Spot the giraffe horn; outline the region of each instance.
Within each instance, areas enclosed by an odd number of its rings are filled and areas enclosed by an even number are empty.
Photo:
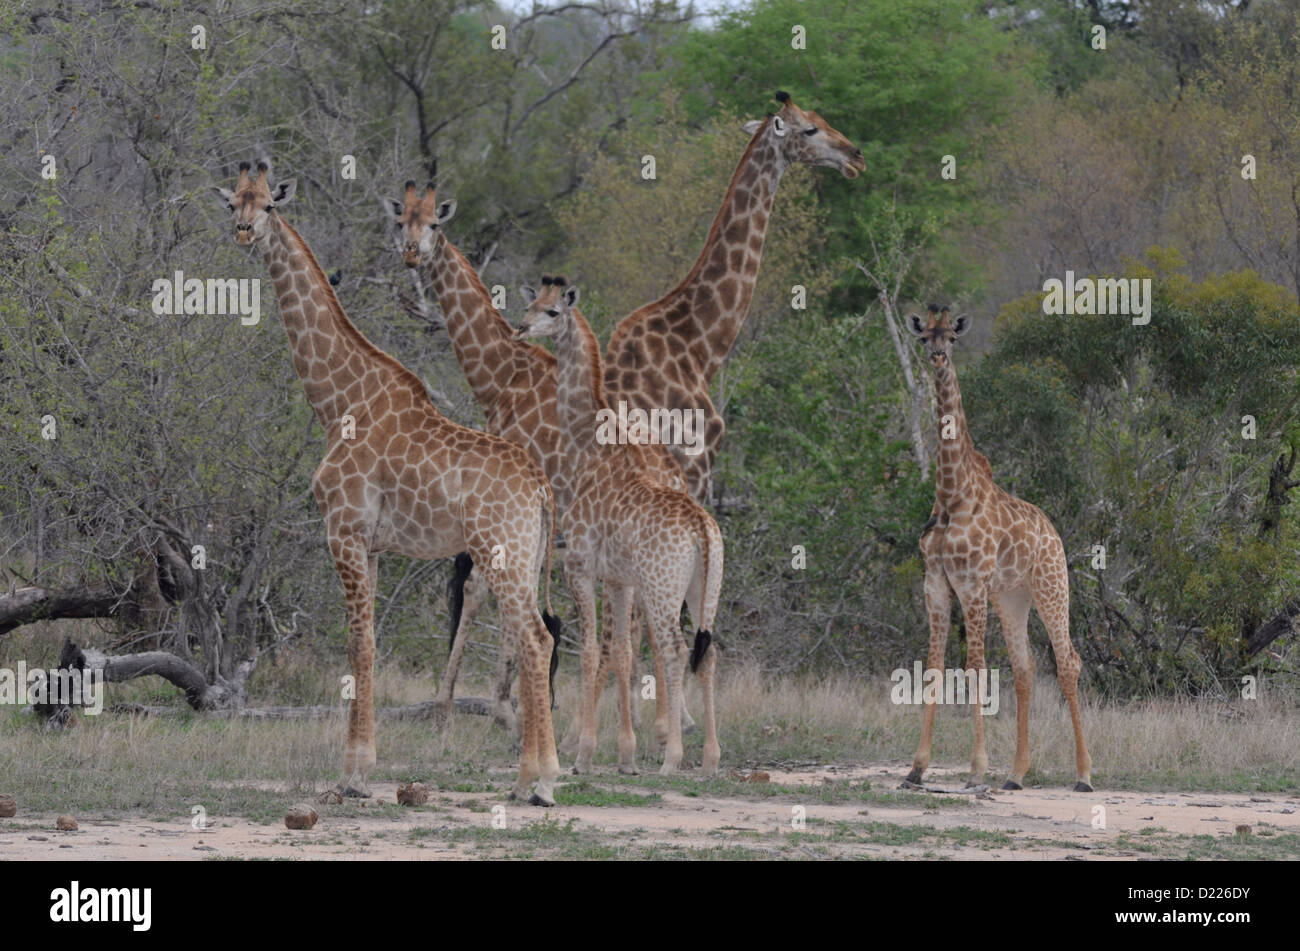
[[[250,180],[249,171],[251,167],[250,163],[246,161],[239,164],[239,174],[236,187],[236,191],[240,191],[250,184]]]
[[[269,166],[266,161],[262,160],[257,163],[258,176],[256,181],[260,183],[265,182],[268,176]]]

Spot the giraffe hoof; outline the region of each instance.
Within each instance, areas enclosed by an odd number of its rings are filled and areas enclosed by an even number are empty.
[[[536,793],[533,793],[528,800],[528,805],[547,807],[552,807],[556,804],[553,800],[549,800],[542,797]]]
[[[916,768],[912,768],[904,782],[908,784],[916,785],[920,786],[922,779],[922,770]]]
[[[1089,784],[1082,781],[1077,781],[1074,787],[1074,792],[1082,792],[1086,793],[1094,791],[1094,788]]]
[[[1021,784],[1011,779],[1007,779],[1001,787],[1004,790],[1022,790],[1023,788]]]
[[[633,766],[628,766],[620,765],[618,768],[618,772],[623,775],[628,775],[632,776],[639,775],[639,771]]]
[[[349,783],[336,787],[336,791],[342,798],[371,798],[371,793],[364,785],[356,786]]]

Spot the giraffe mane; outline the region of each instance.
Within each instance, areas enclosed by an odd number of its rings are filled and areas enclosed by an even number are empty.
[[[665,302],[679,294],[694,280],[704,268],[709,249],[713,246],[722,228],[722,219],[732,199],[733,194],[759,140],[772,121],[773,116],[770,114],[762,120],[760,125],[751,138],[734,171],[725,194],[713,219],[702,250],[690,270],[676,286],[659,298],[637,309],[625,320],[630,320],[645,312],[659,309]]]
[[[289,238],[303,255],[308,265],[310,279],[325,291],[327,306],[336,325],[347,339],[369,357],[389,367],[401,382],[409,386],[419,398],[432,404],[427,388],[418,376],[393,357],[372,343],[348,317],[310,247],[294,228],[277,213],[273,212]]]

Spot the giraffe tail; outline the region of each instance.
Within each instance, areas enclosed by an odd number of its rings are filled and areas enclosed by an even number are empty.
[[[542,514],[542,536],[541,541],[544,548],[544,609],[542,613],[543,622],[552,639],[552,650],[549,668],[549,679],[552,709],[555,705],[554,681],[559,662],[559,644],[562,631],[562,622],[553,612],[550,596],[551,572],[554,543],[555,521],[555,508],[552,493],[546,492],[543,497]]]
[[[462,552],[456,556],[454,563],[454,572],[447,586],[449,601],[450,629],[449,654],[454,647],[464,606],[464,590],[466,582],[473,568],[473,561],[471,555],[467,552]]]
[[[715,520],[701,508],[698,512],[696,522],[696,535],[701,555],[700,580],[700,600],[696,634],[689,661],[690,670],[695,674],[714,640],[712,633],[719,601],[723,567],[723,544],[721,534]]]

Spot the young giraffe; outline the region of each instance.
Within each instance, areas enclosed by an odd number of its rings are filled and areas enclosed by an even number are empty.
[[[631,408],[703,409],[706,423],[704,452],[689,456],[683,446],[671,447],[685,474],[693,498],[708,505],[711,475],[724,431],[724,423],[709,396],[710,381],[725,361],[747,315],[760,266],[768,222],[779,182],[786,169],[795,164],[832,167],[851,180],[867,167],[862,152],[816,113],[799,109],[785,92],[778,92],[779,113],[743,126],[752,136],[739,162],[699,257],[683,280],[665,296],[636,310],[616,326],[605,352],[605,385],[611,400],[625,399]]]
[[[698,629],[689,662],[701,681],[705,723],[703,771],[715,772],[721,755],[716,733],[713,692],[716,651],[711,642],[722,578],[723,552],[721,533],[711,516],[686,494],[655,482],[644,474],[644,446],[601,443],[597,414],[609,409],[603,390],[600,350],[594,334],[575,306],[580,292],[559,277],[543,279],[543,289],[521,288],[528,307],[517,333],[523,338],[553,337],[559,372],[558,402],[559,420],[566,450],[565,462],[573,474],[576,494],[560,519],[566,539],[565,570],[579,616],[582,633],[581,727],[575,772],[589,772],[595,745],[595,713],[600,684],[594,681],[599,662],[594,591],[595,580],[604,580],[609,600],[605,624],[612,618],[614,654],[631,659],[630,621],[634,592],[664,660],[669,728],[661,774],[676,771],[682,758],[681,715],[686,646],[680,627],[681,606],[685,601]],[[620,771],[634,771],[635,735],[631,730],[627,695],[621,693]]]
[[[954,340],[969,329],[970,320],[962,315],[950,324],[948,309],[930,305],[928,322],[913,314],[908,319],[909,330],[921,339],[933,369],[941,431],[937,468],[935,511],[922,534],[921,545],[926,567],[925,594],[931,630],[927,669],[942,670],[949,624],[951,596],[957,594],[965,618],[969,669],[985,668],[984,643],[989,599],[1002,621],[1012,666],[1017,700],[1017,746],[1012,772],[1002,788],[1020,789],[1029,766],[1028,716],[1034,667],[1027,630],[1031,602],[1047,629],[1057,661],[1058,680],[1070,710],[1075,737],[1077,792],[1090,792],[1090,762],[1082,727],[1077,686],[1082,661],[1070,641],[1067,565],[1062,541],[1047,516],[1038,507],[1010,495],[994,483],[988,460],[973,448],[951,355]],[[925,705],[922,734],[908,782],[918,783],[929,763],[936,704]],[[974,749],[969,785],[981,783],[987,766],[981,705],[973,701]]]
[[[565,512],[573,496],[572,476],[562,453],[556,406],[556,358],[542,347],[519,339],[499,312],[474,268],[446,235],[444,227],[455,213],[455,200],[438,201],[436,185],[428,182],[421,196],[414,181],[406,181],[404,200],[385,199],[384,208],[400,235],[403,261],[408,268],[426,265],[457,360],[485,414],[485,430],[525,448],[542,467],[552,485],[559,514]],[[469,558],[458,558],[452,585],[452,651],[435,704],[443,713],[450,712],[455,682],[471,624],[486,599],[487,589],[478,582]],[[646,475],[665,485],[683,491],[687,488],[680,467],[666,447],[655,444],[645,452]],[[513,676],[513,654],[504,641],[499,656],[495,689],[497,720],[512,728],[509,697]],[[666,732],[667,703],[664,691],[658,691],[656,724],[661,741]],[[615,670],[621,683],[631,679],[630,655],[627,669]],[[658,682],[663,683],[662,660],[655,651]],[[693,728],[693,721],[683,707],[685,726]],[[576,745],[577,733],[571,728],[572,743]]]
[[[347,599],[350,632],[348,652],[356,691],[350,706],[343,779],[337,788],[343,795],[368,796],[367,777],[375,762],[373,691],[373,614],[378,555],[387,550],[418,558],[439,558],[468,550],[478,559],[501,606],[503,619],[523,658],[520,697],[523,724],[520,768],[512,797],[523,798],[537,779],[532,804],[553,805],[553,785],[559,769],[552,730],[547,672],[558,624],[549,614],[549,566],[555,511],[551,490],[542,471],[519,446],[452,423],[435,410],[420,379],[366,339],[346,315],[306,242],[278,213],[294,194],[294,180],[283,182],[272,192],[264,162],[254,180],[243,162],[234,191],[214,186],[235,216],[235,243],[260,248],[274,283],[294,363],[309,402],[326,433],[327,451],[311,482]],[[546,619],[537,610],[537,578],[545,563],[548,581]]]

